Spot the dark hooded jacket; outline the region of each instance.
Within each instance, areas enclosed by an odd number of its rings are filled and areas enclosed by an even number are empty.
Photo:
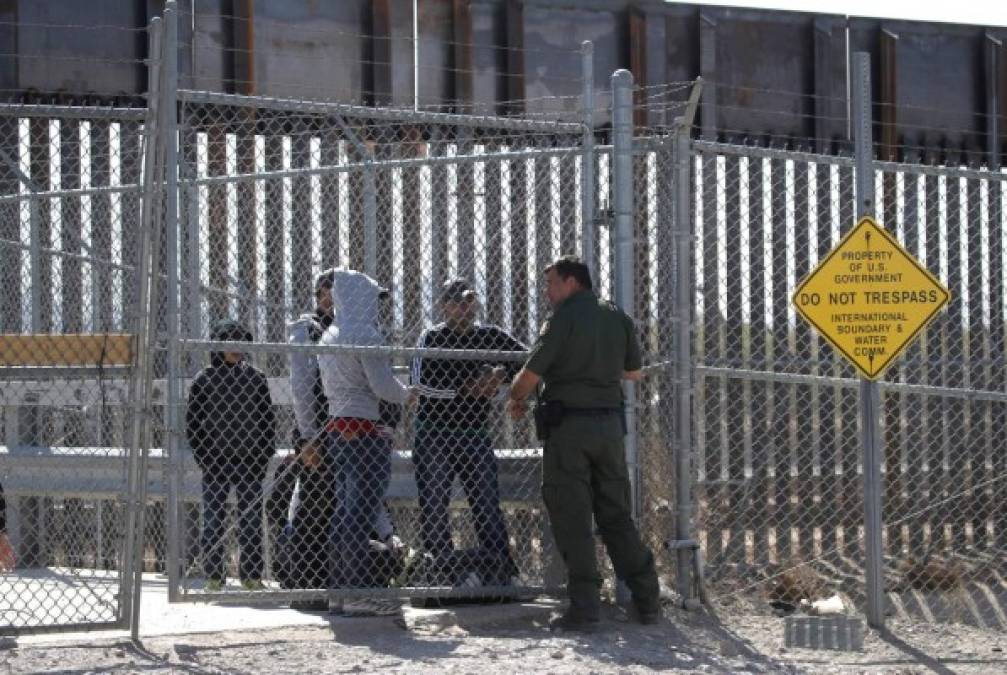
[[[221,352],[213,352],[211,356],[211,364],[195,378],[190,389],[186,417],[186,434],[196,462],[203,471],[252,470],[264,476],[269,459],[275,453],[275,427],[274,412],[267,380],[264,374],[243,360],[233,365],[227,364]],[[226,321],[215,325],[211,335],[212,340],[236,340],[251,341],[251,334],[235,322]]]

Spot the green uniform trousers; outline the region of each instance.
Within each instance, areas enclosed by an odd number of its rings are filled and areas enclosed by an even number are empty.
[[[543,464],[543,498],[549,513],[553,534],[568,573],[568,589],[571,611],[583,617],[595,618],[599,615],[601,578],[597,564],[593,521],[597,526],[616,573],[630,588],[634,602],[640,611],[653,611],[659,608],[659,586],[652,553],[645,547],[631,518],[630,486],[624,452],[622,421],[614,415],[567,416],[560,425],[552,428],[545,444]]]

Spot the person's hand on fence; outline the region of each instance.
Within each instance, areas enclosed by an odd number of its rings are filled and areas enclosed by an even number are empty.
[[[0,533],[0,571],[6,572],[14,569],[16,562],[16,557],[12,546],[6,533]]]
[[[322,461],[320,443],[316,440],[312,440],[305,444],[299,453],[299,458],[306,468],[311,469],[317,469],[321,467]]]
[[[528,413],[528,405],[526,400],[518,400],[510,397],[507,402],[507,412],[512,419],[516,421],[521,419]]]
[[[506,375],[506,369],[502,367],[496,367],[485,371],[478,376],[470,380],[460,389],[459,393],[464,396],[479,398],[492,398],[497,395],[499,389],[505,381]]]

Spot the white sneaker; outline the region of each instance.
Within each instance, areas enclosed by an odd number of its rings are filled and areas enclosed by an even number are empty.
[[[342,615],[346,617],[379,616],[394,616],[400,614],[403,605],[399,599],[362,598],[353,599],[345,600],[342,605]]]
[[[456,588],[480,588],[484,585],[481,577],[476,571],[470,571],[466,578],[461,583],[456,586]]]

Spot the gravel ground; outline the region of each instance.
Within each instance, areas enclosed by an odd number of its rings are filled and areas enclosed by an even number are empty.
[[[22,645],[11,639],[0,645],[0,662],[7,672],[58,673],[315,673],[407,672],[412,673],[637,673],[659,671],[719,673],[926,673],[1007,673],[1007,635],[1001,630],[983,630],[960,625],[891,622],[891,636],[885,638],[869,630],[861,653],[783,649],[783,620],[746,606],[720,607],[720,621],[704,613],[668,609],[663,625],[645,627],[629,622],[619,608],[607,607],[603,630],[589,636],[550,632],[547,623],[557,604],[541,602],[492,608],[468,607],[437,613],[433,621],[407,619],[409,629],[390,618],[331,619],[328,626],[305,626],[151,637],[138,644],[109,639],[70,643],[51,642]]]

